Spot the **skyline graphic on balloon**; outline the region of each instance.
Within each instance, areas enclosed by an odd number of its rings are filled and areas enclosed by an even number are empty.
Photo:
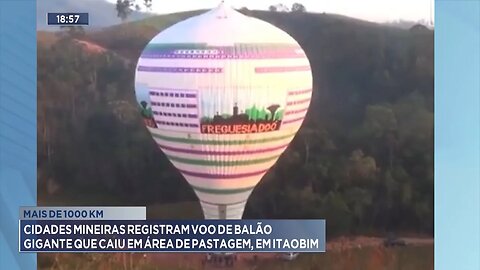
[[[193,188],[199,200],[206,219],[241,219],[249,196],[260,180],[276,162],[292,140],[302,124],[308,110],[312,93],[312,75],[309,61],[299,44],[288,34],[267,22],[244,15],[222,4],[216,8],[178,23],[157,34],[146,46],[137,63],[135,78],[135,92],[144,121],[156,144],[151,146],[160,148]]]

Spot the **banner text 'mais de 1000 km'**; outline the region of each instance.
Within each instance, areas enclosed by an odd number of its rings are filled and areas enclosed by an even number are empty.
[[[49,218],[56,219],[67,218],[100,219],[104,218],[104,211],[96,209],[88,210],[83,210],[61,209],[63,210],[57,209],[59,210],[27,210],[23,211],[23,218],[31,219],[40,218]]]

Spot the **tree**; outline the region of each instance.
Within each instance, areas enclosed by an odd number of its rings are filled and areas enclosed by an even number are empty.
[[[117,12],[117,16],[123,21],[125,21],[131,13],[132,11],[132,7],[134,6],[134,2],[129,0],[117,0],[116,7]]]
[[[371,206],[373,200],[371,191],[367,189],[363,189],[358,187],[353,187],[346,190],[344,194],[343,194],[350,209],[357,223],[356,226],[362,226],[366,218],[366,213],[367,209]]]
[[[347,169],[348,175],[352,182],[359,181],[366,181],[370,180],[375,179],[376,174],[377,170],[377,167],[375,159],[369,156],[365,156],[362,150],[356,149],[358,150],[353,151],[349,159],[348,170]]]
[[[397,126],[397,121],[393,109],[388,105],[371,105],[366,108],[364,126],[367,132],[376,138],[384,136],[387,132],[396,130]]]
[[[140,6],[138,3],[139,0],[117,0],[116,4],[117,16],[123,20],[121,21],[125,21],[135,8],[136,11],[140,10]],[[151,8],[152,4],[152,0],[143,0],[143,4],[149,11]]]
[[[288,7],[284,4],[282,3],[280,3],[276,5],[277,9],[277,11],[282,12],[287,12],[291,11],[289,9],[289,7]]]
[[[251,14],[251,12],[248,8],[244,6],[245,7],[240,8],[238,11],[245,15],[250,16]]]
[[[274,12],[289,12],[289,8],[285,5],[281,3],[278,4],[269,6],[269,11]]]
[[[295,3],[292,5],[291,12],[306,12],[306,9],[304,5],[300,3]]]

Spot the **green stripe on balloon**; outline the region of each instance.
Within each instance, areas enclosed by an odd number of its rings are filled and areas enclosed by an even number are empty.
[[[145,49],[149,49],[153,48],[153,49],[157,48],[176,49],[201,49],[209,47],[207,43],[149,43],[145,48]]]
[[[289,138],[294,137],[296,133],[293,133],[281,136],[267,138],[248,140],[229,140],[225,141],[213,140],[206,140],[186,138],[173,137],[152,133],[153,137],[167,141],[173,142],[190,144],[209,145],[238,145],[255,144],[259,144],[277,141]]]
[[[275,155],[270,157],[258,159],[246,160],[223,161],[221,160],[210,160],[190,159],[184,158],[167,155],[170,160],[173,161],[181,163],[193,165],[210,166],[244,166],[258,164],[263,163],[277,159],[280,155]]]
[[[255,186],[243,188],[231,189],[214,189],[206,188],[195,186],[190,184],[195,191],[201,192],[206,194],[225,195],[229,194],[227,195],[242,193],[253,190],[255,187]]]
[[[302,49],[297,45],[289,43],[236,43],[231,46],[212,46],[205,43],[152,43],[145,46],[144,52],[151,50],[163,49],[186,50],[190,50],[213,49],[232,48],[243,49],[247,49],[247,48],[256,50],[261,49],[272,49],[289,48]]]

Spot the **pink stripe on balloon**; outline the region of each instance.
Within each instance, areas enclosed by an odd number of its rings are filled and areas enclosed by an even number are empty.
[[[302,113],[308,110],[308,108],[304,108],[302,109],[287,111],[286,110],[285,115],[289,115],[294,114]]]
[[[254,176],[263,174],[269,170],[267,169],[264,170],[246,173],[236,174],[214,174],[204,173],[194,172],[183,170],[179,170],[181,173],[185,175],[197,177],[209,179],[229,179],[242,178]]]
[[[287,102],[287,106],[296,105],[307,103],[312,99],[308,98],[307,99],[299,100],[291,101]]]
[[[312,92],[312,89],[304,89],[306,90],[301,90],[289,91],[288,94],[290,96],[299,95],[306,94]]]
[[[160,144],[157,145],[162,149],[174,152],[178,152],[191,154],[208,155],[238,155],[249,154],[264,153],[279,150],[288,146],[288,144],[286,144],[274,147],[269,148],[257,149],[253,150],[231,151],[208,151],[189,149],[185,149],[172,147]]]

